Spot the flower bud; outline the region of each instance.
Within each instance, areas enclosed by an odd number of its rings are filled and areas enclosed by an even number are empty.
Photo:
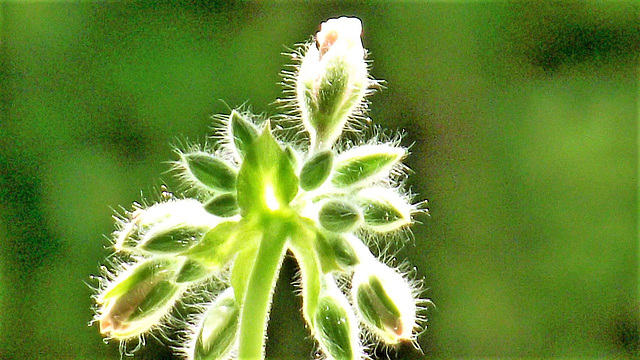
[[[312,156],[303,166],[300,172],[300,186],[303,190],[308,191],[313,190],[321,186],[330,175],[333,163],[333,152],[329,151],[321,151]]]
[[[355,272],[352,284],[352,297],[358,312],[363,321],[371,331],[387,344],[394,344],[404,340],[410,340],[415,323],[416,308],[412,290],[407,280],[390,268],[383,264],[375,262],[370,264],[359,266]]]
[[[356,320],[352,309],[347,300],[331,279],[330,288],[322,292],[319,298],[314,318],[314,325],[315,331],[314,335],[328,359],[334,360],[351,360],[360,359],[361,349],[358,338],[358,330]]]
[[[161,254],[178,254],[188,249],[199,241],[207,230],[207,228],[201,227],[179,226],[174,228],[163,229],[159,231],[154,231],[147,234],[138,246],[141,249],[152,253]]]
[[[411,215],[413,207],[400,196],[397,192],[392,189],[384,188],[368,188],[360,191],[357,195],[358,202],[362,208],[365,227],[378,232],[388,232],[396,230],[412,222]]]
[[[236,341],[239,323],[239,307],[235,299],[233,288],[229,288],[221,293],[205,312],[196,334],[191,351],[193,355],[189,359],[198,360],[209,360],[226,359],[226,355],[231,351]]]
[[[145,209],[137,209],[131,215],[129,222],[125,223],[122,230],[116,233],[115,249],[119,251],[136,251],[138,246],[161,234],[169,232],[173,229],[181,228],[205,229],[214,227],[220,222],[220,218],[214,216],[207,212],[199,201],[192,199],[181,199],[179,200],[171,200],[166,202],[153,205]]]
[[[166,258],[161,258],[142,262],[132,269],[119,276],[97,299],[100,309],[99,319],[101,333],[120,339],[126,339],[140,335],[159,323],[160,319],[167,314],[175,302],[182,289],[172,281],[179,263],[176,259]]]
[[[355,185],[363,185],[375,181],[382,177],[388,176],[389,172],[406,154],[406,149],[385,144],[379,144],[377,145],[365,145],[353,148],[339,155],[336,160],[334,174],[332,178],[333,185],[337,187],[345,187]]]
[[[181,154],[181,162],[182,166],[185,170],[185,177],[191,182],[213,191],[228,192],[235,191],[237,171],[230,165],[226,162],[218,158],[211,154],[204,152],[194,152],[190,153]]]
[[[340,200],[329,200],[324,203],[320,209],[318,215],[318,219],[321,225],[327,230],[335,232],[346,232],[352,230],[359,225],[362,220],[362,215],[357,207],[347,202]]]
[[[342,131],[347,119],[361,102],[369,85],[364,49],[360,38],[362,27],[360,19],[342,17],[324,22],[316,36],[316,43],[310,46],[301,63],[296,84],[297,98],[302,114],[303,123],[310,135],[313,148],[330,148]]]

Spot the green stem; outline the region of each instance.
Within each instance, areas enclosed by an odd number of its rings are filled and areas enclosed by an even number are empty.
[[[287,224],[280,218],[265,219],[264,233],[255,262],[250,274],[249,282],[244,295],[244,299],[240,317],[239,351],[238,360],[256,360],[264,358],[264,341],[271,298],[289,234],[287,230]]]

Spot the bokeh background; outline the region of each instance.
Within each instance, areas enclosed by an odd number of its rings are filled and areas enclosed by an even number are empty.
[[[425,293],[437,306],[428,310],[428,328],[420,340],[424,355],[407,346],[388,353],[390,359],[513,358],[629,358],[639,356],[638,275],[638,63],[640,52],[639,6],[636,2],[410,3],[254,3],[186,1],[157,4],[89,3],[2,3],[0,11],[0,359],[120,359],[117,343],[104,344],[96,327],[86,326],[92,316],[90,279],[110,252],[107,246],[114,210],[145,198],[156,199],[160,184],[176,187],[166,162],[175,158],[171,146],[183,140],[204,141],[213,115],[246,103],[256,112],[274,116],[279,111],[273,100],[281,96],[280,72],[290,60],[283,54],[315,33],[321,20],[342,15],[360,16],[364,24],[364,44],[371,51],[373,77],[386,80],[386,89],[372,96],[371,118],[385,128],[406,133],[404,145],[412,145],[410,187],[421,198],[429,199],[431,214],[414,227],[415,240],[404,245],[397,256],[411,260],[428,287]],[[302,323],[299,299],[290,294],[294,262],[287,260],[278,285],[267,348],[270,360],[310,359],[315,348]],[[152,337],[136,359],[172,359],[171,352]]]

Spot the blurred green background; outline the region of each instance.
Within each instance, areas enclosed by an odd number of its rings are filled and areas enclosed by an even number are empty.
[[[428,310],[428,328],[419,340],[425,355],[406,347],[390,352],[390,358],[419,359],[523,357],[628,358],[639,356],[638,275],[638,63],[640,52],[639,6],[636,2],[470,3],[282,3],[186,2],[157,5],[112,3],[0,4],[0,359],[120,359],[117,343],[103,344],[96,326],[86,326],[92,316],[90,278],[110,252],[107,246],[114,210],[145,198],[156,199],[160,184],[176,187],[166,162],[175,159],[171,145],[183,140],[204,141],[213,115],[247,102],[256,113],[277,114],[273,101],[281,95],[280,72],[290,59],[282,53],[307,40],[327,18],[348,14],[364,20],[364,44],[371,52],[373,77],[386,80],[386,89],[372,96],[371,118],[385,128],[407,132],[403,144],[412,146],[410,188],[430,202],[431,214],[414,227],[415,239],[398,252],[416,266],[436,307]],[[315,346],[301,323],[300,300],[291,294],[294,263],[287,259],[277,291],[268,342],[269,359],[311,359]],[[173,359],[168,349],[152,338],[135,359]]]

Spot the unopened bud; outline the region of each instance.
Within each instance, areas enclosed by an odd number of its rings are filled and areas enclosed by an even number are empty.
[[[137,209],[131,215],[131,219],[124,226],[123,230],[116,233],[115,249],[119,251],[135,251],[139,249],[138,246],[145,243],[157,235],[164,234],[178,228],[205,229],[216,226],[220,222],[220,218],[212,215],[206,211],[201,203],[194,199],[181,199],[179,200],[171,200],[166,202],[155,204],[145,209]]]
[[[226,359],[226,355],[232,350],[235,344],[237,336],[239,321],[239,307],[235,299],[234,293],[232,288],[228,288],[216,298],[206,311],[199,326],[192,349],[193,355],[191,359],[196,360],[211,360]]]
[[[365,59],[365,53],[361,40],[362,27],[360,19],[342,17],[324,22],[316,36],[316,43],[310,46],[301,63],[297,81],[297,97],[302,113],[303,123],[310,134],[313,146],[317,148],[330,148],[336,139],[341,133],[348,118],[360,103],[365,94],[369,84]]]
[[[358,267],[354,275],[352,286],[352,297],[357,310],[363,321],[374,334],[387,344],[395,344],[404,340],[410,340],[415,323],[416,308],[412,291],[410,286],[406,279],[392,269],[380,263],[374,263]]]
[[[123,274],[116,279],[112,285],[107,288],[103,294],[98,297],[97,301],[100,306],[99,320],[101,333],[120,339],[125,339],[137,336],[147,331],[158,324],[161,318],[167,314],[175,302],[182,288],[172,281],[179,263],[176,259],[162,258],[142,262],[130,271]]]

